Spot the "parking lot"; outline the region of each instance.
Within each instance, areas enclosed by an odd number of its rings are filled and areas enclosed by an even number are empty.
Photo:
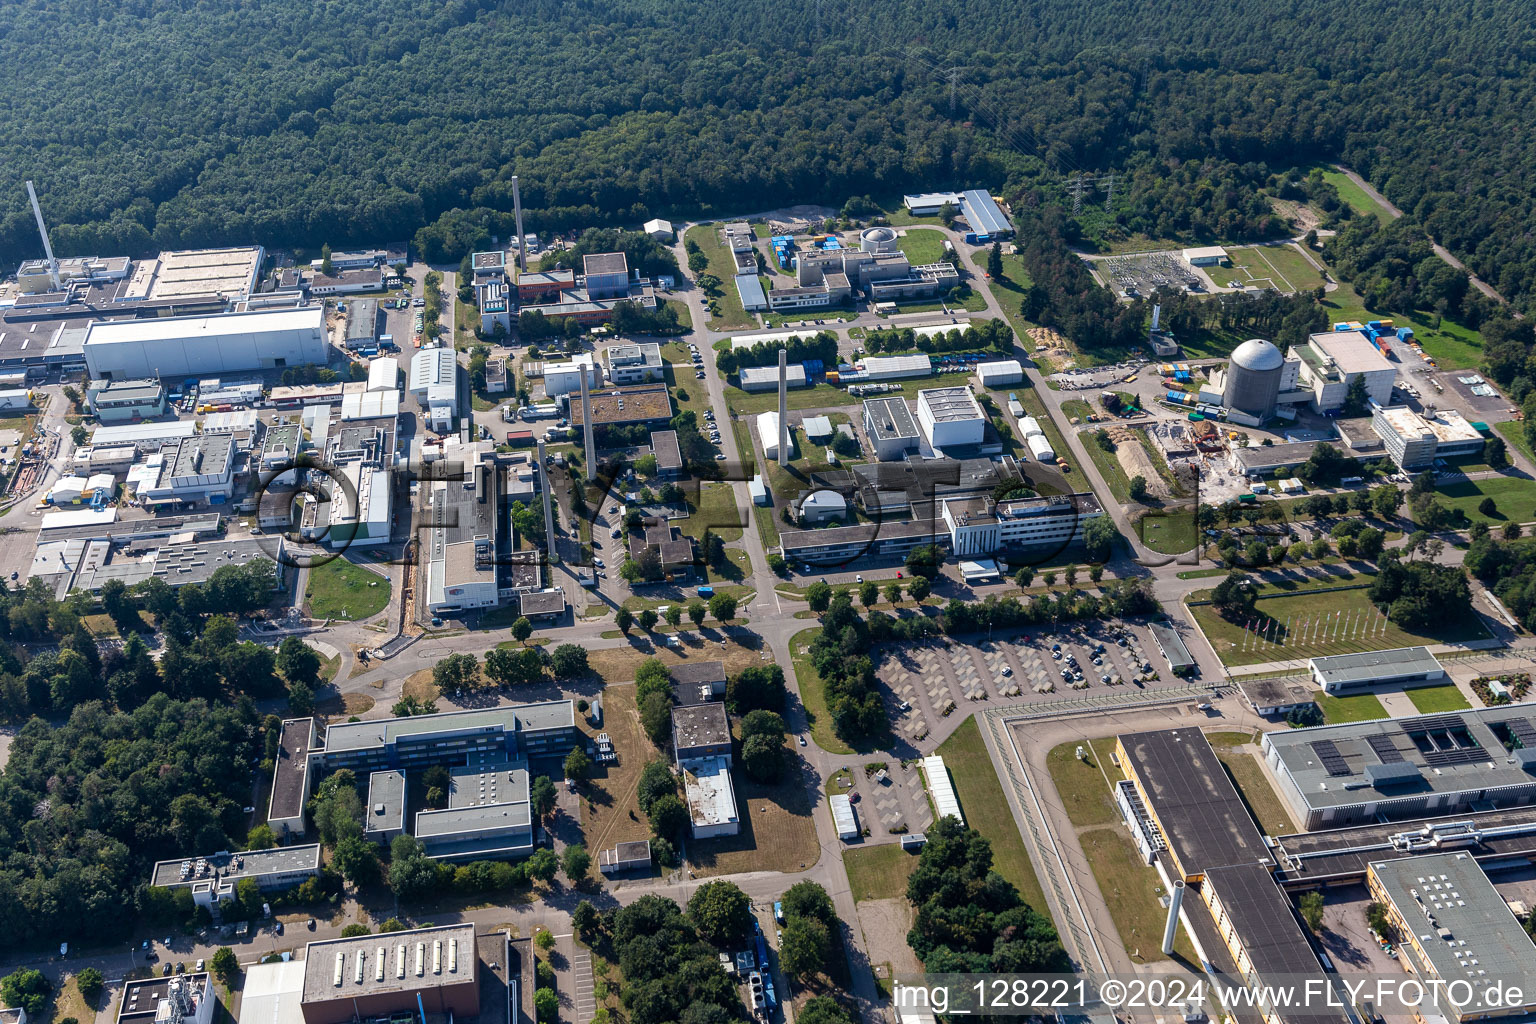
[[[878,843],[886,836],[924,832],[933,822],[933,814],[916,761],[904,765],[898,759],[885,762],[873,762],[884,764],[885,777],[880,779],[878,771],[866,772],[858,768],[849,768],[845,777],[852,785],[837,788],[853,800],[860,828],[869,830],[868,841]]]
[[[920,740],[943,718],[956,712],[964,703],[997,700],[1010,703],[1047,702],[1122,689],[1186,685],[1171,673],[1144,625],[1117,620],[1092,622],[1055,630],[1024,629],[1008,637],[997,636],[965,645],[943,638],[885,653],[876,672],[890,690],[895,726],[910,741]]]

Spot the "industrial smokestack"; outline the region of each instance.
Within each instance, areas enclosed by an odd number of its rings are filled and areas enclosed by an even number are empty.
[[[1163,938],[1162,951],[1165,955],[1171,955],[1173,951],[1181,907],[1186,885],[1182,879],[1175,879],[1170,899],[1168,915]]]
[[[526,261],[526,247],[520,198],[518,178],[515,174],[511,180],[517,236],[518,262],[519,273],[525,272],[527,268]]]
[[[787,467],[789,459],[789,430],[787,420],[787,349],[781,348],[778,355],[779,419],[778,460],[780,468]]]
[[[595,455],[595,430],[592,420],[592,413],[588,375],[589,369],[587,365],[578,363],[580,384],[583,429],[585,437],[585,480],[590,483],[594,478],[596,468]]]
[[[1152,315],[1151,328],[1151,333],[1157,333],[1159,329],[1160,315],[1160,304],[1155,304]]]
[[[541,486],[546,533],[546,544],[549,562],[553,563],[556,559],[556,549],[551,494],[552,490],[547,469],[544,440],[538,440],[537,447],[538,472]]]

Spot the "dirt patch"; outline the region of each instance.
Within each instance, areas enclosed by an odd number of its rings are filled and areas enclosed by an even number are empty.
[[[1142,476],[1146,482],[1148,495],[1157,498],[1166,498],[1171,495],[1167,483],[1134,432],[1122,427],[1111,426],[1106,429],[1116,446],[1116,456],[1127,477]]]
[[[414,699],[419,702],[429,702],[436,701],[441,695],[440,691],[433,681],[431,669],[422,669],[409,675],[404,682],[402,689],[402,697]]]
[[[771,229],[777,234],[791,234],[807,231],[812,223],[819,224],[826,220],[837,216],[838,211],[834,208],[811,205],[798,205],[790,207],[767,211],[759,216],[767,221]]]
[[[1273,210],[1292,224],[1297,234],[1303,234],[1308,231],[1318,228],[1321,223],[1321,217],[1318,211],[1311,207],[1294,200],[1287,200],[1270,197],[1270,203]]]
[[[364,715],[374,707],[376,702],[373,698],[365,695],[348,693],[316,702],[316,710],[331,719]]]
[[[1068,341],[1055,330],[1044,327],[1028,328],[1027,333],[1034,343],[1036,353],[1049,359],[1058,370],[1067,370],[1076,365],[1073,351]]]
[[[704,634],[688,631],[679,636],[683,645],[681,654],[665,647],[660,647],[641,637],[637,629],[632,633],[630,646],[589,652],[589,666],[609,684],[633,682],[637,668],[647,658],[656,657],[669,666],[707,660],[723,660],[728,675],[733,675],[749,666],[769,663],[762,657],[761,639],[754,634],[730,637],[724,649],[719,644],[719,634],[707,629]]]
[[[882,899],[860,901],[856,907],[871,965],[888,965],[892,975],[910,975],[920,973],[922,969],[921,963],[906,942],[906,937],[913,924],[914,914],[911,904],[904,898]]]

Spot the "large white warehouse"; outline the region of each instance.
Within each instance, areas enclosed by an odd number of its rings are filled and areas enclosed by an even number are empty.
[[[217,375],[244,370],[277,369],[306,365],[326,365],[330,351],[326,341],[323,308],[313,307],[174,318],[96,322],[89,325],[83,347],[90,378],[112,380],[156,378],[169,379],[198,375]]]
[[[985,417],[969,387],[959,386],[918,391],[917,402],[917,421],[933,447],[939,449],[952,446],[976,445],[984,441]]]

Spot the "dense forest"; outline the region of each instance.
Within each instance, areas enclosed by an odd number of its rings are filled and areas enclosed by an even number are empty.
[[[1265,236],[1282,230],[1254,190],[1273,170],[1329,159],[1348,162],[1495,287],[1526,308],[1536,307],[1536,150],[1529,137],[1536,98],[1536,30],[1523,3],[1291,0],[1216,8],[1122,0],[1094,5],[968,0],[949,6],[902,2],[871,7],[829,0],[787,22],[779,5],[603,0],[582,2],[289,0],[128,2],[23,0],[0,7],[0,160],[15,176],[0,187],[0,261],[38,254],[20,179],[37,179],[61,254],[246,242],[314,247],[415,237],[423,250],[457,259],[474,237],[510,233],[510,177],[518,173],[531,230],[747,210],[929,186],[987,184],[1011,197],[1038,186],[1058,204],[1069,174],[1118,175],[1114,215],[1128,232]],[[953,97],[943,71],[960,67]]]
[[[240,807],[250,798],[252,758],[262,750],[262,720],[251,702],[176,701],[159,693],[131,713],[113,713],[98,703],[83,704],[58,728],[34,718],[17,735],[0,781],[0,948],[13,949],[41,940],[86,938],[99,943],[125,935],[136,919],[136,902],[153,861],[190,852],[228,849],[228,835],[237,835],[246,817]]]

